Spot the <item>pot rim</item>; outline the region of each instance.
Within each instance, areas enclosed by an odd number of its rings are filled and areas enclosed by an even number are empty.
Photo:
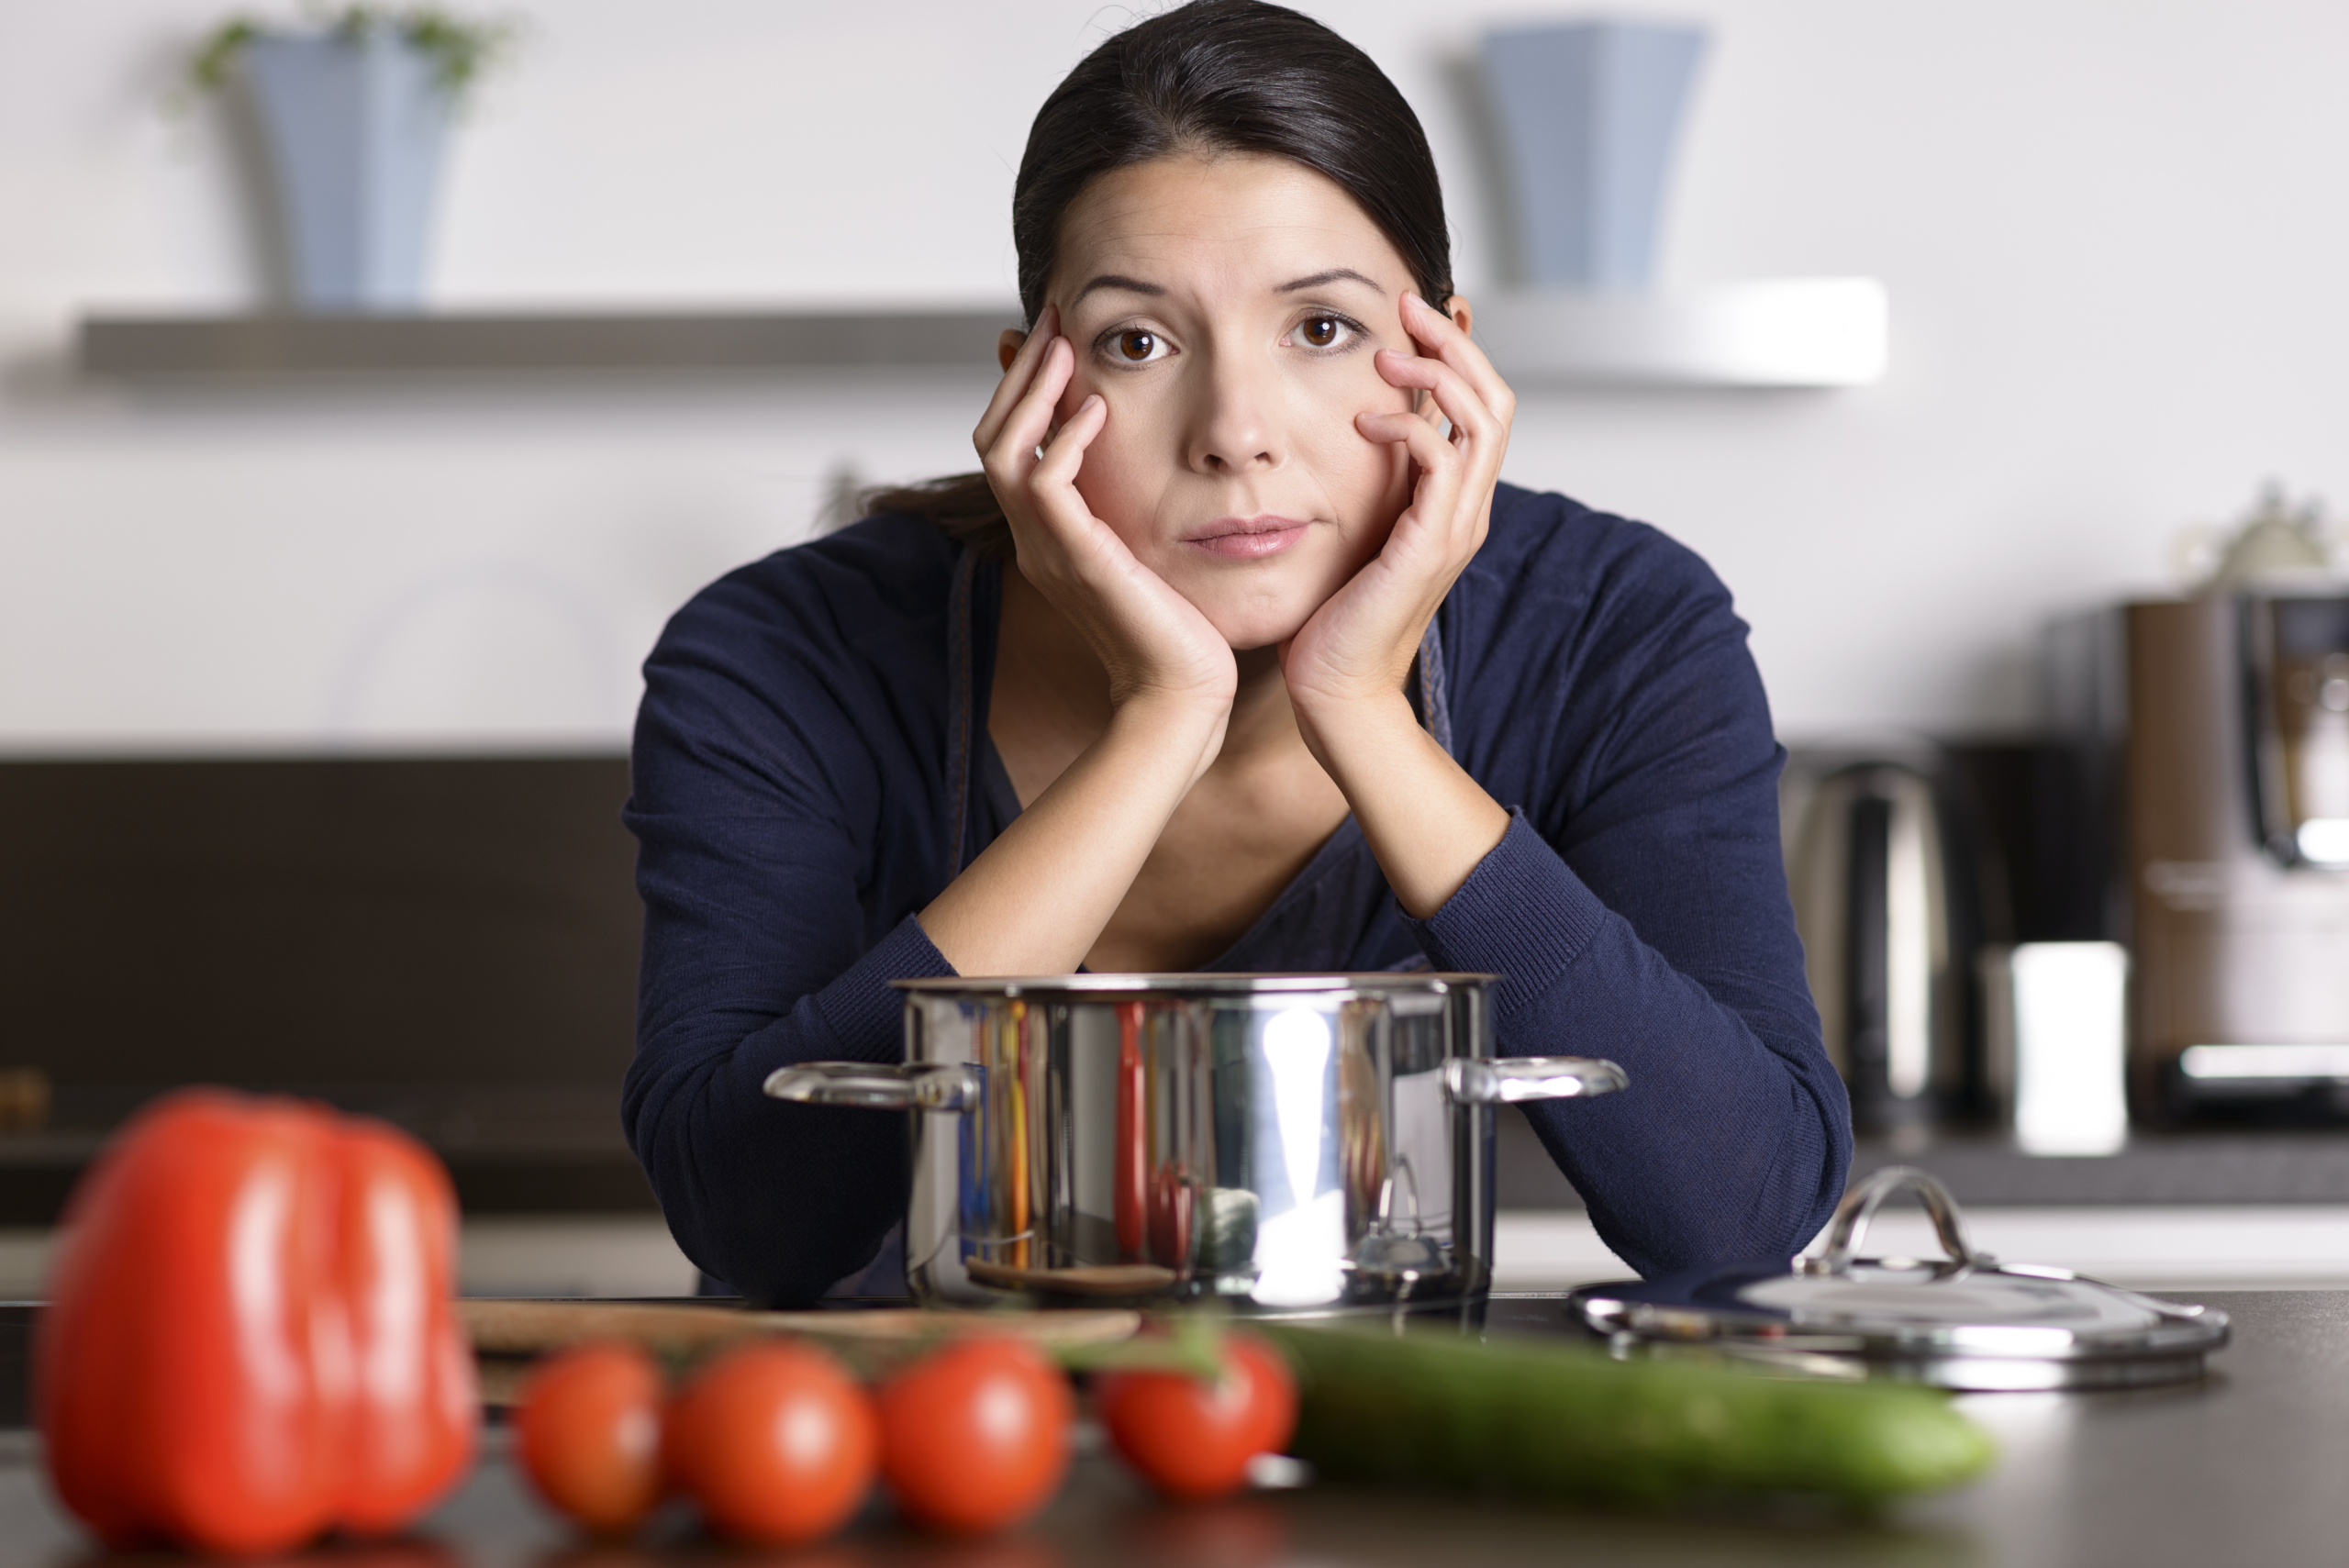
[[[1009,1000],[1033,996],[1218,996],[1240,995],[1446,995],[1454,985],[1481,989],[1506,978],[1499,974],[1467,972],[1383,971],[1353,973],[1320,972],[1285,973],[1099,973],[996,977],[926,977],[891,980],[888,984],[908,995]]]

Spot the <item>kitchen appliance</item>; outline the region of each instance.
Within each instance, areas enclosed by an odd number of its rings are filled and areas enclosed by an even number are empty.
[[[1244,1312],[1295,1313],[1475,1300],[1488,1289],[1492,1260],[1493,1106],[1615,1092],[1628,1081],[1613,1062],[1570,1057],[1492,1058],[1487,975],[1418,973],[1338,975],[1085,974],[1031,979],[905,981],[905,1063],[817,1062],[781,1068],[765,1081],[767,1094],[785,1100],[912,1115],[912,1182],[904,1235],[910,1291],[924,1305],[975,1306],[1055,1296],[1155,1302],[1210,1298]]]
[[[1817,1373],[1883,1377],[1958,1390],[1999,1391],[2135,1387],[2196,1378],[2231,1333],[2227,1315],[2210,1307],[2168,1302],[2090,1281],[2061,1269],[2002,1264],[1970,1246],[1956,1201],[1937,1178],[1911,1167],[1881,1168],[1854,1184],[1840,1205],[1820,1254],[1797,1259],[1795,1267],[1748,1266],[1656,1282],[1585,1287],[1571,1301],[1585,1323],[1625,1349],[1703,1347],[1735,1358]],[[1886,1198],[1906,1188],[1920,1194],[1947,1256],[1931,1261],[1857,1257],[1868,1223]]]
[[[1855,1127],[1866,1133],[1915,1126],[1972,1108],[1973,1075],[1965,1043],[1965,910],[1943,802],[1927,762],[1879,757],[1837,766],[1812,784],[1789,854],[1789,884],[1827,1051],[1847,1084]]]
[[[1984,995],[1985,1075],[1998,1102],[2008,1108],[2016,1149],[2030,1155],[2110,1155],[2125,1148],[2130,1129],[2126,1095],[2128,954],[2123,945],[2108,941],[2040,941],[1986,948],[1977,965]]]
[[[2335,580],[2219,591],[2182,601],[2136,603],[2067,627],[2056,643],[2058,692],[2072,694],[2060,717],[2087,749],[2110,759],[2120,805],[2116,902],[2132,949],[2131,1083],[2133,1114],[2157,1123],[2215,1110],[2349,1110],[2349,590]]]

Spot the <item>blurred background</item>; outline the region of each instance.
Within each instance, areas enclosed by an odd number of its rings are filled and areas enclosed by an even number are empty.
[[[958,471],[995,374],[984,343],[1015,315],[1008,201],[1030,115],[1065,70],[1133,12],[1052,0],[860,8],[756,0],[530,0],[449,126],[413,322],[567,322],[550,338],[268,338],[299,289],[262,199],[250,110],[188,83],[188,65],[225,17],[215,0],[0,10],[0,1289],[33,1290],[58,1200],[106,1128],[156,1087],[194,1078],[302,1088],[404,1120],[450,1157],[467,1202],[472,1289],[656,1294],[691,1285],[618,1134],[637,930],[620,807],[639,665],[666,617],[711,577],[824,527],[856,485]],[[2307,0],[1985,0],[1959,8],[1848,0],[1694,0],[1653,19],[1701,31],[1702,59],[1674,126],[1642,299],[1689,299],[1759,279],[1874,279],[1885,329],[1881,364],[1789,386],[1761,374],[1530,372],[1508,476],[1659,525],[1705,555],[1734,590],[1794,761],[1787,828],[1820,989],[1870,1129],[1866,1159],[1914,1158],[1951,1177],[1989,1249],[2158,1284],[2349,1279],[2349,1146],[2332,1119],[2349,1051],[2209,1080],[2275,1092],[2185,1098],[2194,1046],[2349,1047],[2337,990],[2254,1036],[2147,1019],[2148,920],[2225,918],[2229,889],[2298,923],[2287,956],[2218,957],[2207,991],[2349,964],[2341,873],[2304,828],[2334,808],[2288,798],[2280,830],[2229,795],[2215,848],[2154,844],[2137,790],[2157,638],[2116,606],[2186,599],[2220,573],[2227,625],[2192,636],[2280,683],[2295,656],[2323,676],[2339,631],[2270,632],[2224,557],[2262,484],[2312,552],[2289,593],[2331,580],[2321,497],[2349,497],[2349,318],[2339,280],[2349,240],[2349,11]],[[1572,19],[1572,11],[1333,0],[1306,7],[1372,54],[1420,114],[1444,176],[1461,288],[1474,300],[1541,299],[1481,64],[1492,30]],[[1504,1286],[1619,1273],[1512,1118],[1503,1132]],[[2032,1038],[2042,1066],[2081,1059],[2087,1126],[2030,1140],[2015,1131]],[[2281,724],[2254,695],[2176,743],[2234,780]],[[2076,1052],[2048,1047],[2014,944],[2066,948]],[[896,348],[793,349],[791,322],[845,312]],[[2122,1025],[2094,1006],[2131,984],[2130,1129],[2114,1123]],[[617,320],[637,347],[579,347]]]

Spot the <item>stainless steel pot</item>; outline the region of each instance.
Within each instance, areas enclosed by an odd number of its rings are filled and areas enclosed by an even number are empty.
[[[906,981],[906,1063],[811,1062],[777,1070],[765,1093],[793,1102],[913,1113],[912,1185],[906,1225],[907,1275],[917,1299],[943,1306],[1069,1296],[1157,1301],[1214,1297],[1248,1311],[1301,1312],[1471,1299],[1490,1285],[1493,1105],[1589,1095],[1624,1088],[1628,1078],[1614,1062],[1569,1057],[1492,1058],[1487,974],[1381,973],[1348,975],[1088,974],[1037,979]]]

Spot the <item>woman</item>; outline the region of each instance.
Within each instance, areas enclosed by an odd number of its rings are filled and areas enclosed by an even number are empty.
[[[1315,22],[1255,0],[1203,0],[1116,36],[1078,66],[1039,112],[1017,181],[1013,223],[1028,332],[1004,335],[1004,378],[974,433],[985,473],[874,497],[875,517],[724,578],[676,616],[647,665],[630,811],[648,917],[638,1053],[624,1099],[629,1130],[683,1248],[707,1273],[762,1301],[802,1302],[867,1271],[904,1207],[906,1133],[898,1119],[774,1104],[759,1085],[792,1061],[900,1057],[897,977],[1107,970],[1353,970],[1419,965],[1503,973],[1494,1020],[1503,1053],[1603,1053],[1627,1066],[1631,1093],[1529,1113],[1609,1245],[1642,1272],[1791,1253],[1824,1221],[1849,1164],[1847,1101],[1820,1046],[1779,861],[1775,788],[1781,755],[1730,597],[1698,559],[1648,528],[1497,483],[1513,398],[1470,339],[1471,306],[1453,294],[1440,189],[1419,125],[1375,64]]]

